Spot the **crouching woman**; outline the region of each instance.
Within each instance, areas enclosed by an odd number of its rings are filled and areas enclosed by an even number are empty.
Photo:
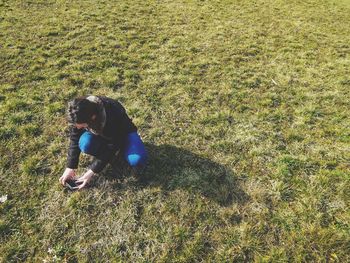
[[[107,164],[115,155],[118,150],[122,155],[132,168],[142,168],[146,165],[147,157],[147,153],[144,145],[140,137],[137,132],[137,129],[121,104],[117,101],[107,97],[101,96],[88,96],[77,98],[68,103],[67,118],[70,128],[70,143],[68,151],[67,166],[63,174],[59,180],[62,185],[65,185],[66,181],[76,177],[75,169],[78,167],[80,153],[82,152],[91,155],[95,157],[87,172],[77,179],[78,189],[83,188],[88,185],[92,177],[96,174],[102,171]]]

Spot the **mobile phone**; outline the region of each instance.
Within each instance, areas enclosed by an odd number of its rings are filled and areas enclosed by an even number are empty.
[[[81,185],[81,182],[79,182],[75,181],[77,180],[70,179],[66,181],[65,186],[69,188],[71,190],[77,190],[80,183]]]

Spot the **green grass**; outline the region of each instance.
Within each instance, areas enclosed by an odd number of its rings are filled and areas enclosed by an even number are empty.
[[[8,200],[0,206],[0,260],[4,262],[26,261],[32,262],[267,262],[350,262],[349,194],[350,126],[349,118],[350,96],[350,1],[343,0],[191,1],[62,1],[31,0],[21,1],[0,0],[0,196],[8,194]],[[115,179],[113,169],[108,168],[96,178],[92,186],[84,191],[72,193],[65,191],[57,181],[64,171],[68,141],[64,112],[67,102],[76,96],[87,94],[107,95],[122,102],[138,127],[150,153],[150,162],[146,175],[148,182],[141,186],[131,177]],[[89,163],[89,158],[82,155],[80,174]]]

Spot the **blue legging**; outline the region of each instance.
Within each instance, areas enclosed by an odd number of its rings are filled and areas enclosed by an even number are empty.
[[[147,160],[147,153],[144,145],[140,137],[137,133],[138,132],[134,132],[127,135],[127,141],[125,146],[123,150],[123,154],[126,161],[133,167],[145,165]],[[95,135],[88,131],[85,131],[80,137],[79,142],[79,146],[82,152],[98,157],[99,155],[103,155],[100,150],[106,149],[107,141],[100,136]]]

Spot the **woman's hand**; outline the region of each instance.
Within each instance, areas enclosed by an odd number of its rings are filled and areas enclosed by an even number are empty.
[[[88,170],[86,173],[77,179],[76,183],[79,184],[78,189],[79,190],[85,187],[90,182],[92,178],[95,173],[91,170]]]
[[[59,182],[64,186],[67,180],[71,179],[71,178],[75,177],[75,170],[70,168],[66,168],[63,174],[59,179]]]

